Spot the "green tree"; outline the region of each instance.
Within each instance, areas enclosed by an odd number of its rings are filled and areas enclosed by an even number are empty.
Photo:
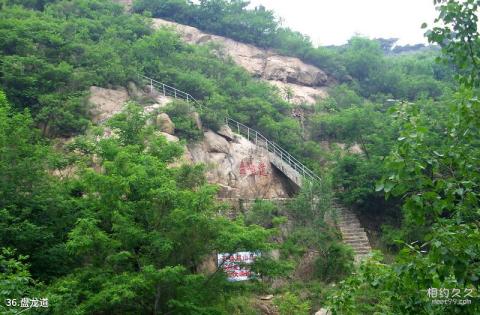
[[[0,91],[0,228],[0,246],[15,248],[21,256],[29,256],[27,261],[32,267],[32,273],[35,278],[43,280],[49,280],[53,277],[65,273],[70,261],[66,256],[66,252],[62,242],[66,237],[69,227],[75,218],[74,205],[70,204],[68,193],[68,184],[61,185],[58,181],[49,174],[57,159],[46,144],[42,143],[38,131],[33,126],[33,121],[27,110],[21,113],[15,112],[7,102],[4,94]]]
[[[217,306],[223,297],[228,298],[223,289],[228,283],[221,272],[208,276],[198,272],[202,261],[214,252],[233,252],[241,250],[264,250],[269,248],[268,239],[271,233],[256,225],[245,226],[241,221],[233,221],[218,215],[219,207],[215,201],[216,188],[205,183],[204,174],[193,166],[169,167],[167,163],[182,153],[180,144],[155,141],[156,136],[145,123],[138,106],[130,105],[124,113],[119,114],[109,123],[117,136],[96,141],[94,150],[101,172],[85,167],[78,180],[77,201],[80,205],[80,215],[69,235],[65,245],[69,254],[77,263],[73,272],[59,279],[47,289],[53,314],[61,314],[66,307],[79,314],[101,312],[144,313],[162,314],[166,313],[181,314],[189,313],[210,314],[219,312]],[[189,176],[188,185],[184,180]]]
[[[359,274],[350,278],[341,289],[345,292],[331,300],[335,312],[363,313],[359,307],[355,307],[355,302],[367,292],[382,298],[371,311],[395,313],[448,314],[458,313],[473,314],[479,313],[478,297],[480,266],[477,258],[480,254],[478,221],[480,217],[478,201],[479,163],[476,157],[480,154],[478,143],[480,129],[478,91],[474,88],[479,81],[476,51],[469,49],[479,40],[477,29],[477,1],[465,1],[448,0],[435,2],[440,13],[437,26],[429,34],[429,39],[442,45],[445,58],[455,63],[459,70],[459,90],[449,101],[449,106],[433,116],[420,104],[401,104],[393,112],[400,125],[400,138],[386,161],[386,173],[377,188],[389,195],[402,196],[405,224],[414,229],[425,228],[425,232],[413,244],[406,244],[392,266],[380,264],[378,258],[366,263]],[[472,303],[464,305],[434,305],[428,295],[428,288],[458,289],[462,292],[473,291]]]

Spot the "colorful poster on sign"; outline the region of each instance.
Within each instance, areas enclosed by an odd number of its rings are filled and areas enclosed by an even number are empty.
[[[250,269],[247,265],[252,264],[256,258],[260,256],[260,253],[250,252],[237,252],[232,254],[222,253],[217,255],[217,263],[225,272],[228,276],[228,281],[243,281],[251,279],[254,275]]]

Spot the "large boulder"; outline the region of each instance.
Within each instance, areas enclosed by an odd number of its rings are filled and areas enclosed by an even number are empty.
[[[314,87],[291,83],[281,81],[269,80],[269,84],[270,83],[278,88],[282,98],[291,103],[296,104],[314,104],[320,100],[328,97],[327,88],[325,87]]]
[[[91,110],[92,118],[93,122],[100,123],[110,118],[114,115],[122,111],[124,104],[129,100],[129,96],[125,88],[112,89],[108,89],[95,86],[90,86],[90,95],[88,101],[91,106]]]
[[[234,135],[232,131],[229,126],[223,124],[217,132],[219,135],[223,136],[226,140],[231,141],[235,140],[234,139]]]
[[[291,191],[291,188],[287,180],[275,169],[271,165],[269,154],[263,149],[257,147],[252,143],[246,139],[240,136],[236,136],[236,141],[229,142],[222,136],[212,131],[206,131],[204,135],[203,141],[189,145],[189,150],[194,163],[201,163],[206,165],[206,176],[208,181],[218,185],[220,189],[218,194],[220,198],[238,198],[247,199],[263,198],[267,199],[282,198],[288,198]]]
[[[161,113],[157,115],[156,120],[156,125],[161,131],[171,135],[173,135],[175,130],[175,126],[171,119],[170,118],[166,113]]]
[[[138,101],[142,99],[145,96],[143,91],[137,87],[137,86],[134,81],[129,81],[127,84],[127,90],[130,97],[134,100]]]
[[[277,55],[273,55],[268,58],[265,69],[264,68],[263,78],[270,80],[279,81],[307,86],[324,86],[328,83],[328,78],[325,72],[314,66],[303,63],[300,59],[296,58]]]
[[[180,141],[179,138],[173,135],[169,134],[165,132],[160,132],[162,131],[158,132],[158,134],[165,137],[168,142],[178,142]]]
[[[197,129],[201,131],[203,130],[203,127],[200,116],[198,112],[192,112],[190,115],[190,116],[193,120]]]
[[[230,150],[229,149],[229,145],[227,141],[222,137],[210,130],[204,133],[204,142],[206,146],[207,152],[212,153],[223,153],[228,154]]]
[[[215,43],[218,47],[216,51],[217,56],[222,57],[230,57],[237,64],[241,66],[249,72],[252,76],[257,77],[277,85],[275,82],[282,82],[284,86],[290,87],[294,95],[292,99],[288,97],[283,97],[288,101],[296,101],[293,103],[307,103],[314,104],[318,98],[322,98],[326,97],[325,87],[332,82],[324,71],[312,65],[305,63],[298,58],[285,56],[280,55],[270,50],[261,49],[252,45],[243,43],[224,37],[205,33],[196,28],[160,19],[153,19],[153,24],[155,28],[168,27],[175,29],[184,41],[193,44],[198,44]],[[299,87],[307,87],[311,89],[303,90]]]
[[[331,311],[327,310],[328,309],[321,308],[320,310],[315,313],[315,315],[330,315],[332,314]]]

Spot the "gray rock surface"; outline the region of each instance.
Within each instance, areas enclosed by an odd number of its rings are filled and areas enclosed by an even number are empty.
[[[229,126],[225,125],[224,125],[222,126],[221,126],[220,130],[217,131],[218,134],[222,136],[228,141],[233,141],[234,139],[235,138],[233,133]]]
[[[289,185],[279,172],[273,168],[270,162],[269,156],[264,150],[256,148],[256,146],[243,137],[236,137],[236,141],[229,142],[222,136],[212,131],[208,131],[204,133],[204,138],[201,142],[188,146],[192,159],[193,163],[204,163],[206,166],[206,172],[207,180],[211,183],[218,184],[220,188],[219,195],[220,198],[242,198],[246,199],[265,198],[271,199],[276,198],[287,198],[289,195]]]
[[[191,116],[195,123],[195,127],[196,126],[198,130],[203,130],[203,126],[201,121],[200,116],[198,113],[199,112],[193,112],[192,111]]]
[[[93,122],[97,123],[102,122],[107,119],[118,113],[123,109],[124,103],[129,100],[129,96],[125,88],[112,89],[108,89],[94,86],[90,86],[90,95],[88,101],[92,108],[91,109],[92,118]]]
[[[331,312],[328,310],[323,308],[321,309],[317,312],[316,311],[315,315],[331,315]]]
[[[152,19],[152,23],[155,28],[170,27],[177,31],[180,35],[182,39],[188,43],[195,44],[214,43],[219,44],[219,49],[216,54],[222,57],[230,56],[234,62],[241,66],[254,76],[265,80],[280,88],[280,93],[287,100],[293,103],[314,103],[317,99],[326,97],[326,87],[331,80],[324,71],[312,65],[306,64],[298,58],[285,56],[280,55],[270,50],[261,49],[249,44],[241,43],[225,37],[205,33],[196,28],[160,19]],[[289,88],[294,95],[287,98],[282,89]]]
[[[171,135],[173,135],[175,130],[175,126],[171,119],[170,118],[166,113],[161,113],[157,115],[156,120],[156,125],[161,131]]]

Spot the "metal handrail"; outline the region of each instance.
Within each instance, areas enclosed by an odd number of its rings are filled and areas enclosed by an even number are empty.
[[[235,131],[239,134],[246,136],[248,140],[254,142],[257,146],[265,148],[267,151],[272,153],[299,173],[304,177],[314,181],[321,181],[320,177],[318,176],[312,171],[287,151],[274,142],[268,139],[259,132],[229,117],[226,117],[226,123],[235,133]]]
[[[304,177],[313,181],[320,181],[321,179],[312,171],[284,149],[274,142],[269,140],[259,132],[229,117],[226,117],[226,124],[234,131],[236,130],[238,134],[246,136],[249,141],[254,142],[257,146],[265,148],[267,151],[272,153],[299,173]],[[201,108],[201,104],[190,94],[158,81],[143,75],[140,73],[138,77],[148,82],[150,86],[150,91],[153,92],[154,87],[162,92],[164,96],[172,96],[175,98],[183,99]]]
[[[139,74],[139,79],[144,79],[142,80],[147,81],[150,87],[150,92],[153,93],[154,89],[155,88],[165,96],[168,96],[180,99],[184,99],[188,102],[193,102],[196,106],[201,106],[197,100],[190,94],[183,91],[177,89],[171,86],[155,80],[149,77]]]

